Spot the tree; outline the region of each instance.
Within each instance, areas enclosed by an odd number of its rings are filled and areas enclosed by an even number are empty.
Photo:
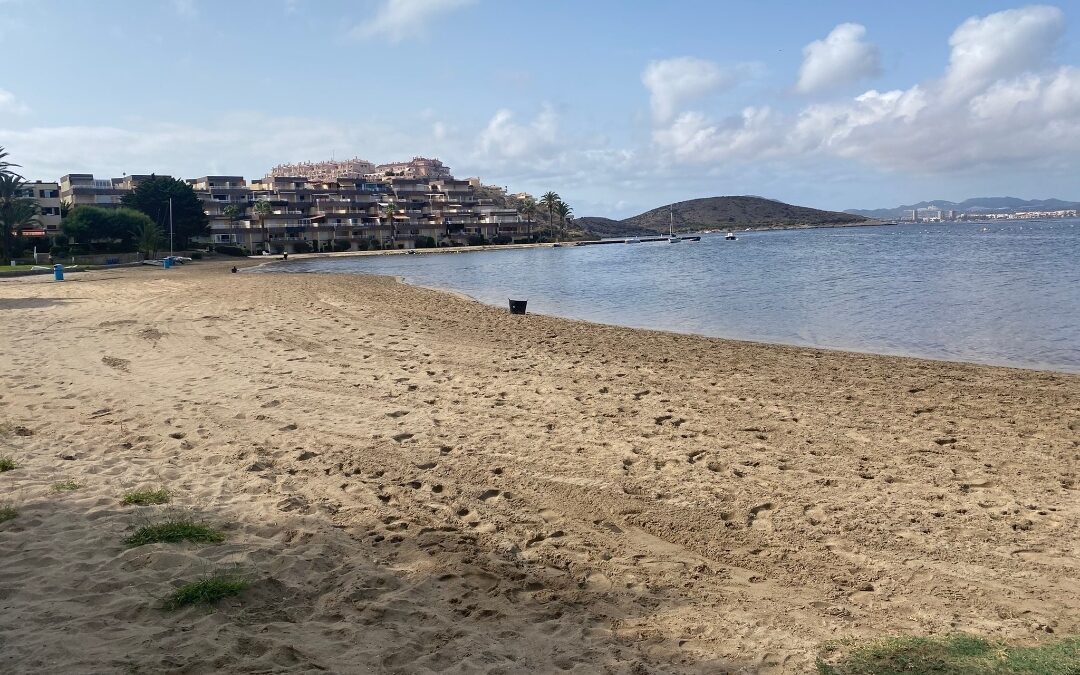
[[[269,251],[270,249],[268,232],[265,231],[265,218],[272,213],[272,206],[268,200],[264,199],[260,199],[255,202],[252,208],[259,221],[260,229],[263,239],[263,249]],[[251,249],[250,240],[249,242],[249,252]]]
[[[133,230],[132,234],[138,251],[144,254],[146,258],[154,258],[163,240],[163,231],[150,218],[140,213],[143,217],[137,229]]]
[[[15,172],[10,171],[10,167],[18,167],[19,165],[8,162],[4,159],[9,156],[4,147],[0,145],[0,173],[8,174],[12,174]]]
[[[152,175],[140,182],[131,193],[124,195],[121,201],[122,206],[135,209],[142,212],[167,231],[169,223],[170,201],[172,206],[173,233],[175,237],[175,243],[182,248],[188,248],[191,237],[207,235],[209,231],[209,220],[199,199],[190,185],[186,182],[169,177]]]
[[[394,223],[394,217],[400,210],[399,206],[394,202],[389,202],[383,207],[384,213],[391,227],[391,242],[394,247],[396,247],[396,227]]]
[[[570,207],[564,202],[560,200],[555,208],[555,212],[560,218],[561,229],[565,230],[568,218],[572,213],[572,208]]]
[[[88,244],[95,239],[104,238],[104,233],[110,230],[109,220],[111,215],[109,210],[101,207],[89,206],[83,206],[73,208],[61,223],[61,229],[72,242]]]
[[[557,193],[549,191],[541,197],[539,204],[547,210],[548,214],[548,218],[549,230],[553,224],[553,213],[556,207],[561,201],[560,197]]]
[[[531,229],[532,221],[537,211],[537,205],[535,201],[532,197],[526,197],[519,203],[518,210],[521,215],[526,218],[527,236],[531,240]]]
[[[14,239],[16,231],[38,222],[38,215],[40,211],[36,201],[25,196],[26,184],[25,180],[20,176],[4,169],[0,171],[0,229],[2,233],[3,255],[9,261],[13,257],[14,245]]]
[[[223,210],[223,215],[227,217],[231,221],[236,221],[242,219],[245,213],[246,209],[237,203],[229,203]]]
[[[61,221],[61,229],[72,240],[101,249],[137,250],[138,233],[145,229],[147,223],[154,224],[152,220],[143,212],[127,208],[109,209],[90,206],[77,206]]]

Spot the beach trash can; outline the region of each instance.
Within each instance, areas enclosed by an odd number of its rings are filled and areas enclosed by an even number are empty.
[[[163,261],[163,265],[164,269],[169,269],[173,267],[173,261],[172,257],[166,257]]]
[[[54,281],[64,281],[64,276],[63,265],[57,263],[54,267]]]
[[[527,300],[516,300],[510,299],[509,304],[510,314],[519,314],[523,315],[526,314],[526,308]]]

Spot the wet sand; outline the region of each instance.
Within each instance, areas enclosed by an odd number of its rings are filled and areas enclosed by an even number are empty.
[[[0,526],[0,671],[57,673],[256,672],[701,672],[792,673],[810,670],[820,643],[835,638],[962,631],[1029,642],[1080,632],[1078,468],[1080,464],[1080,376],[737,342],[605,326],[532,315],[518,316],[458,297],[374,277],[228,274],[229,263],[208,262],[172,270],[132,269],[71,275],[63,284],[39,277],[0,281],[1,445],[20,467],[0,475],[0,503],[20,513]],[[164,509],[182,510],[222,527],[224,544],[123,546],[132,528]],[[253,586],[216,607],[163,612],[159,599],[181,583],[219,569],[243,571]],[[164,485],[175,495],[170,507],[121,506],[124,490]],[[80,489],[57,493],[53,484],[71,479]]]

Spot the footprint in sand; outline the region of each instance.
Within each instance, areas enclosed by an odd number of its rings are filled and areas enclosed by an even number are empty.
[[[753,528],[768,529],[772,529],[771,517],[766,517],[773,507],[772,503],[767,502],[751,508],[747,517],[747,526]],[[766,516],[762,516],[763,512]]]

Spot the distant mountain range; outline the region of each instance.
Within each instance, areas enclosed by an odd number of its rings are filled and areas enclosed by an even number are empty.
[[[790,205],[782,202],[753,196],[723,196],[695,199],[662,206],[632,217],[621,220],[588,216],[575,219],[575,225],[601,237],[641,236],[666,233],[669,225],[669,209],[673,217],[675,230],[681,232],[709,229],[767,229],[783,227],[812,227],[860,224],[867,219],[859,215],[820,210]]]
[[[976,214],[981,213],[1009,213],[1021,211],[1047,211],[1080,209],[1080,202],[1074,202],[1057,199],[1028,200],[1012,197],[980,197],[966,200],[958,203],[945,200],[926,201],[897,207],[866,210],[858,209],[848,209],[846,213],[877,219],[892,220],[898,219],[916,209],[929,209],[954,210],[960,213]]]

